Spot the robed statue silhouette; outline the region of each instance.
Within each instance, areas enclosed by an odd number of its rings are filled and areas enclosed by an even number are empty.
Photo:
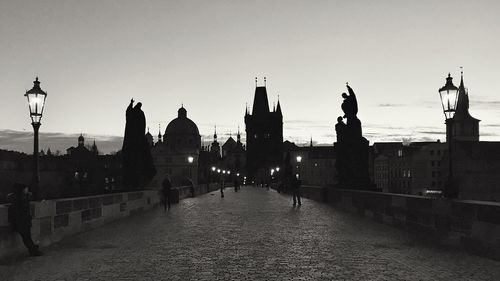
[[[374,185],[370,181],[368,169],[368,152],[369,142],[362,136],[361,121],[357,118],[358,108],[358,104],[356,96],[352,88],[347,84],[348,94],[342,92],[343,101],[341,107],[344,113],[344,117],[338,116],[335,128],[337,139],[335,147],[337,158],[336,162],[337,176],[337,187],[341,188],[360,189],[374,189]],[[348,120],[344,123],[343,118]]]
[[[122,150],[123,160],[122,169],[123,167],[123,186],[128,190],[141,189],[152,179],[156,172],[154,166],[149,145],[145,136],[146,122],[145,115],[141,108],[143,104],[139,102],[133,107],[134,100],[132,98],[126,110],[126,121],[125,132]]]

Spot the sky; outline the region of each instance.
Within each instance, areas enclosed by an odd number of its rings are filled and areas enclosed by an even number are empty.
[[[38,75],[42,87],[48,94],[40,131],[40,147],[62,150],[76,143],[77,135],[83,132],[88,144],[94,139],[103,152],[120,150],[125,123],[125,110],[131,98],[141,102],[152,134],[156,136],[175,117],[182,103],[189,116],[198,126],[204,142],[209,143],[215,124],[222,139],[235,134],[239,125],[243,133],[245,105],[252,106],[256,76],[260,86],[266,76],[270,107],[279,97],[284,117],[284,138],[300,144],[308,143],[311,137],[316,144],[332,144],[335,140],[334,128],[347,82],[356,92],[364,135],[370,142],[411,140],[415,141],[445,139],[444,117],[437,90],[443,86],[449,71],[458,87],[463,66],[465,86],[469,89],[471,115],[480,120],[481,141],[500,141],[500,99],[498,81],[500,74],[500,21],[498,17],[500,1],[322,1],[318,0],[256,1],[131,1],[127,0],[85,1],[12,1],[0,0],[0,148],[32,152],[32,130],[24,93],[33,86],[32,80]]]

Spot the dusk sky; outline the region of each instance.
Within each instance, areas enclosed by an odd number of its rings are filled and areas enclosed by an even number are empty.
[[[160,123],[163,133],[168,122],[177,116],[177,110],[183,103],[190,118],[197,124],[205,142],[211,141],[214,124],[220,136],[234,135],[239,125],[244,133],[245,102],[252,106],[256,75],[261,85],[266,75],[270,106],[280,97],[284,118],[284,138],[302,144],[312,139],[319,144],[332,144],[335,140],[334,128],[347,82],[356,91],[364,136],[371,142],[411,140],[415,141],[445,139],[444,117],[437,92],[450,71],[456,86],[460,84],[460,67],[463,66],[465,86],[469,89],[471,115],[480,120],[480,140],[500,140],[500,83],[500,26],[498,18],[499,1],[178,1],[20,1],[1,0],[0,8],[0,148],[31,151],[32,131],[24,92],[33,86],[35,76],[39,77],[42,87],[48,94],[41,129],[40,148],[64,149],[76,143],[76,136],[82,132],[91,142],[94,138],[104,153],[120,149],[125,123],[125,110],[131,98],[142,102],[151,133],[156,136]]]

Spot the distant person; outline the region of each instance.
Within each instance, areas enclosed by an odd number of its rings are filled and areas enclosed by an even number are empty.
[[[301,185],[300,180],[296,177],[294,177],[291,182],[291,188],[293,200],[293,206],[294,206],[298,203],[299,207],[301,204],[300,185]]]
[[[168,176],[163,180],[162,185],[162,190],[163,198],[164,210],[167,211],[167,209],[169,210],[171,206],[172,196],[172,190],[171,192],[172,185],[170,180]]]
[[[27,248],[31,256],[41,256],[42,252],[39,250],[39,246],[35,245],[31,237],[32,217],[30,213],[30,201],[31,193],[26,185],[15,183],[14,186],[14,193],[10,195],[12,202],[11,206],[9,207],[9,211],[8,218],[13,230],[21,235],[24,244]]]
[[[240,187],[239,180],[236,178],[235,177],[234,184],[234,191],[236,192],[238,191]]]
[[[190,179],[188,179],[190,192],[191,193],[191,197],[195,198],[193,197],[195,197],[195,193],[194,182]]]
[[[223,177],[220,181],[220,188],[221,198],[224,198],[224,186],[225,188],[224,184],[225,185],[224,179]]]

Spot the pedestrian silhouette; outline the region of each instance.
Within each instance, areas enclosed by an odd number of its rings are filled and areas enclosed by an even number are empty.
[[[294,206],[298,203],[299,207],[301,205],[301,201],[300,186],[301,185],[300,181],[297,177],[293,177],[292,180],[291,186],[292,192],[293,202],[293,206]]]
[[[12,228],[15,232],[19,233],[22,238],[24,244],[28,250],[31,256],[38,256],[42,255],[38,245],[35,245],[31,237],[32,217],[30,211],[30,202],[31,193],[26,185],[15,183],[14,186],[14,190],[13,194],[10,194],[12,204],[10,206],[8,210],[8,219],[10,223]]]
[[[234,191],[237,192],[240,188],[240,184],[238,179],[236,177],[234,180]]]
[[[163,181],[162,184],[162,190],[164,209],[165,211],[169,210],[171,206],[172,197],[172,193],[171,191],[172,185],[170,180],[168,176],[166,176]]]

